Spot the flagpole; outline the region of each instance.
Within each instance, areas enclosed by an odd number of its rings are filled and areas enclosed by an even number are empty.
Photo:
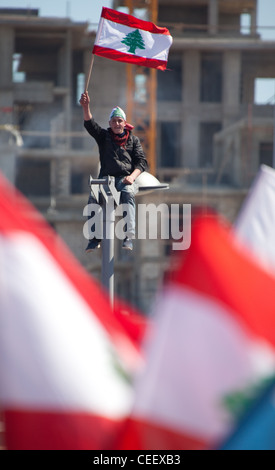
[[[92,56],[90,65],[87,78],[85,86],[85,88],[84,92],[86,92],[88,89],[89,84],[92,70],[94,62],[94,55],[92,52]]]

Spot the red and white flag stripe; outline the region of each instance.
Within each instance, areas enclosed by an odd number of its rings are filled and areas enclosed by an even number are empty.
[[[93,54],[119,61],[165,70],[167,65],[169,50],[172,44],[172,37],[167,28],[157,26],[150,22],[139,19],[131,15],[125,14],[118,11],[103,7],[98,29],[93,49]],[[139,36],[139,43],[131,47],[125,38],[136,32]]]
[[[131,323],[131,310],[128,311],[128,319],[120,321],[124,313],[112,311],[107,297],[71,254],[64,244],[33,207],[0,176],[0,405],[5,421],[6,448],[11,449],[97,449],[110,448],[131,408],[133,392],[128,379],[142,361],[137,346],[141,336],[143,325],[134,317],[135,322]]]
[[[191,249],[183,257],[181,265],[177,271],[173,273],[160,294],[154,309],[155,333],[148,343],[147,359],[144,371],[137,380],[134,408],[121,448],[150,449],[202,449],[213,448],[231,432],[245,407],[275,373],[275,279],[263,270],[238,248],[232,233],[215,219],[201,219],[192,233]]]

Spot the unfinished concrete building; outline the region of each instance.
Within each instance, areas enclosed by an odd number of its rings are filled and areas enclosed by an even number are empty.
[[[170,190],[137,196],[137,203],[172,204],[191,204],[193,212],[196,207],[212,207],[232,222],[261,163],[273,164],[273,104],[255,104],[255,81],[259,78],[275,78],[274,50],[275,41],[263,41],[257,29],[257,0],[157,0],[152,0],[151,4],[157,7],[157,24],[168,27],[173,37],[173,44],[169,53],[168,72],[157,71],[155,96],[156,112],[155,122],[156,130],[155,150],[151,166],[159,180],[169,182]],[[62,19],[41,17],[36,9],[0,9],[0,122],[1,170],[33,203],[45,216],[87,270],[100,280],[101,260],[100,252],[90,255],[85,254],[86,241],[83,235],[84,216],[83,209],[87,202],[89,190],[89,175],[96,176],[98,172],[98,153],[96,144],[83,129],[82,111],[77,101],[85,85],[85,75],[89,69],[95,32],[85,23],[76,23],[67,18]],[[115,271],[115,293],[148,313],[156,291],[171,260],[171,239],[136,240],[134,253],[122,253],[120,240],[116,240]],[[94,118],[106,128],[110,109],[118,104],[127,111],[129,107],[129,82],[125,64],[101,58],[95,57],[89,88]],[[149,72],[136,70],[138,77],[132,82],[131,105],[145,116],[142,106],[147,103],[151,78]],[[114,1],[114,8],[133,8],[137,15],[141,12],[149,20],[148,10],[150,2]],[[133,114],[134,123],[146,147],[146,138],[138,116]]]
[[[173,116],[168,118],[180,144],[169,167],[173,166],[204,169],[209,168],[213,170],[213,182],[226,184],[240,188],[247,187],[255,176],[260,163],[272,164],[272,151],[273,107],[268,103],[264,106],[256,106],[254,92],[257,78],[274,78],[275,72],[273,57],[274,49],[274,41],[262,41],[257,29],[257,0],[234,1],[224,0],[186,1],[182,0],[167,2],[159,0],[159,23],[172,22],[170,27],[174,40],[170,62],[176,73],[172,75],[159,76],[158,89],[158,119],[160,126],[167,109],[167,100],[171,101],[168,108]],[[169,166],[164,156],[169,154],[162,145],[159,166]],[[170,97],[167,93],[167,81],[176,79],[181,86],[170,86]],[[244,27],[242,19],[247,19]]]

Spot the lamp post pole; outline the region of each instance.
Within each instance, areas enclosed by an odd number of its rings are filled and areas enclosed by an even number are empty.
[[[94,179],[90,175],[90,183],[91,191],[96,201],[102,206],[103,216],[102,259],[102,266],[101,277],[102,283],[109,295],[110,303],[113,308],[114,301],[114,248],[115,226],[115,212],[116,208],[119,204],[120,198],[120,192],[116,190],[115,183],[115,178],[111,176],[107,176],[99,179]],[[169,184],[162,184],[152,175],[144,171],[137,179],[140,193],[144,193],[162,189],[169,189]]]
[[[114,246],[115,224],[115,207],[119,204],[120,194],[116,189],[114,182],[115,178],[110,176],[99,179],[94,179],[90,176],[90,186],[94,196],[98,203],[101,199],[103,214],[103,228],[102,251],[102,266],[101,277],[102,283],[109,295],[110,304],[113,308],[114,300]]]

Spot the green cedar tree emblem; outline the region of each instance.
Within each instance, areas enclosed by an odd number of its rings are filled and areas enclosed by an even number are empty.
[[[142,37],[141,34],[137,28],[136,30],[128,34],[121,42],[128,46],[129,46],[129,48],[128,52],[131,53],[135,54],[135,50],[138,48],[139,49],[145,49],[145,45]]]
[[[274,374],[271,375],[263,378],[258,381],[258,382],[251,385],[242,390],[236,390],[224,396],[222,400],[223,407],[229,412],[233,419],[239,420],[244,413],[252,405],[256,398],[260,396],[263,392],[274,380]]]

